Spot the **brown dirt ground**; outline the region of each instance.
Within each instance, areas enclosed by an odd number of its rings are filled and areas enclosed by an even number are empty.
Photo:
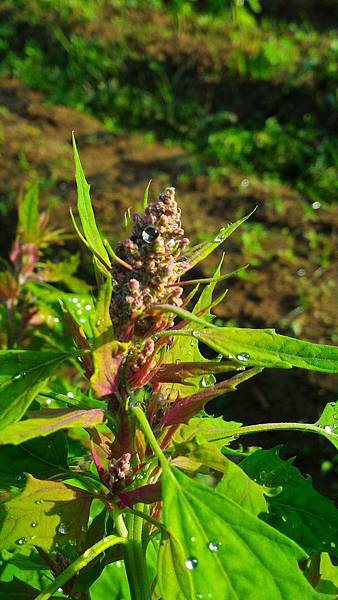
[[[183,223],[188,234],[194,240],[202,240],[202,234],[215,231],[228,220],[234,221],[258,205],[258,209],[245,228],[226,242],[224,270],[230,271],[249,262],[253,265],[247,279],[232,279],[227,281],[230,292],[217,313],[221,318],[235,320],[239,326],[276,327],[280,332],[293,334],[315,342],[332,343],[337,337],[337,312],[333,253],[338,214],[328,207],[306,213],[299,196],[288,186],[271,186],[251,178],[248,187],[243,187],[241,175],[235,174],[214,183],[205,177],[192,177],[188,157],[182,148],[147,141],[143,136],[118,137],[108,133],[96,119],[61,106],[49,106],[39,93],[25,89],[16,80],[0,79],[0,201],[9,209],[0,241],[1,255],[6,256],[15,224],[15,204],[19,189],[34,179],[41,180],[41,203],[51,209],[53,225],[69,224],[68,210],[76,203],[70,135],[74,129],[84,170],[90,183],[97,220],[109,236],[116,239],[123,234],[122,223],[125,210],[141,202],[148,179],[153,178],[151,190],[152,198],[164,186],[169,184],[177,186],[177,197],[182,207]],[[229,401],[229,415],[246,423],[273,420],[316,420],[325,402],[334,400],[334,379],[325,375],[294,370],[281,373],[264,373],[252,383],[244,385],[233,407],[234,395]],[[298,433],[292,435],[290,447],[301,453],[302,466],[309,471],[318,468],[323,456],[331,456],[330,450],[321,446],[317,461]],[[194,275],[211,273],[218,256],[208,260]],[[260,229],[258,247],[253,247],[250,235],[259,225],[264,226],[263,234]],[[267,439],[272,444],[287,439],[271,433]],[[324,479],[318,479],[317,484],[323,488],[328,484]],[[71,250],[78,250],[79,244],[75,242],[70,244]],[[260,443],[253,437],[247,443]]]

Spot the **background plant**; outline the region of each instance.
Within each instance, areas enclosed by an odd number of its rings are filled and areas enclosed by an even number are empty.
[[[264,369],[300,367],[325,373],[337,372],[338,349],[281,336],[273,330],[254,330],[214,324],[212,310],[225,294],[215,295],[216,284],[229,275],[221,275],[222,260],[211,278],[180,281],[181,277],[220,246],[250,215],[225,226],[208,239],[191,248],[182,228],[174,188],[166,188],[153,203],[146,189],[143,213],[126,214],[127,238],[113,248],[97,229],[87,185],[74,141],[79,222],[71,215],[77,232],[92,254],[97,290],[90,295],[85,285],[76,296],[45,282],[58,281],[56,264],[40,260],[43,245],[61,236],[46,232],[43,218],[38,218],[36,189],[31,190],[20,202],[18,234],[10,257],[14,267],[2,276],[12,284],[2,288],[5,322],[0,367],[0,404],[2,408],[0,439],[3,465],[0,545],[3,553],[2,590],[9,597],[20,594],[41,600],[51,597],[99,598],[106,592],[118,598],[236,598],[335,598],[336,590],[331,557],[336,556],[338,532],[337,512],[332,503],[318,493],[291,462],[280,459],[279,448],[265,450],[238,445],[238,439],[251,433],[281,429],[321,435],[337,449],[337,404],[328,404],[317,423],[269,423],[245,426],[206,414],[203,407],[212,399],[229,392]],[[28,327],[13,328],[22,313],[33,306],[37,315],[45,306],[54,320],[46,335],[47,317],[34,324],[29,311]],[[60,269],[70,290],[81,285],[65,263]],[[217,353],[213,359],[203,357],[202,350],[207,346]],[[9,298],[5,291],[11,288],[17,290]]]

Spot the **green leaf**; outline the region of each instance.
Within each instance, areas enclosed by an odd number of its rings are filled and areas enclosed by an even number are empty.
[[[44,437],[61,429],[69,429],[77,427],[82,427],[89,428],[103,423],[104,415],[104,411],[99,409],[83,410],[61,409],[50,409],[31,412],[29,419],[12,424],[0,431],[0,444],[12,444],[17,445],[28,440],[41,436]]]
[[[81,221],[85,239],[86,239],[89,245],[108,267],[111,265],[109,257],[96,224],[94,213],[91,202],[89,193],[90,187],[85,178],[76,145],[75,139],[73,134],[73,144],[76,175],[75,174],[76,179],[78,196],[78,210]]]
[[[91,495],[77,488],[73,488],[63,483],[39,480],[27,474],[27,483],[23,492],[0,506],[1,531],[0,536],[0,549],[8,549],[30,545],[38,546],[48,552],[58,543],[59,547],[68,545],[76,547],[80,547],[85,535],[83,529],[87,524],[90,505],[92,499]]]
[[[257,366],[277,368],[288,368],[295,367],[324,372],[338,372],[338,347],[312,343],[277,334],[273,329],[246,329],[227,327],[205,329],[196,333],[200,340],[216,351],[235,360],[240,364],[247,366]]]
[[[274,497],[269,498],[269,514],[266,521],[271,525],[295,541],[309,553],[326,551],[338,555],[338,511],[328,499],[320,495],[312,486],[311,479],[303,477],[297,468],[292,465],[293,459],[284,462],[279,456],[279,447],[268,450],[259,450],[253,453],[241,462],[241,466],[248,475],[259,483],[273,487],[282,486],[282,492]]]
[[[106,566],[101,575],[90,588],[90,596],[91,600],[101,600],[104,598],[109,598],[109,600],[130,600],[129,587],[124,564],[121,560]]]
[[[54,351],[42,352],[18,350],[10,350],[8,351],[0,351],[0,410],[1,414],[0,429],[3,429],[12,423],[19,420],[24,414],[36,396],[45,386],[49,378],[58,365],[59,365],[71,355]]]
[[[123,359],[129,347],[130,343],[124,343],[114,340],[114,335],[113,328],[109,312],[112,292],[112,283],[110,279],[106,279],[100,287],[96,310],[96,315],[97,319],[94,328],[94,333],[95,337],[94,342],[93,358],[94,362],[94,373],[91,378],[91,386],[98,398],[105,397],[115,392],[117,384],[119,371]]]
[[[322,414],[319,419],[315,424],[319,427],[320,431],[319,433],[328,439],[335,447],[338,451],[338,401],[336,402],[332,402],[327,404]]]
[[[168,581],[166,599],[186,598],[190,600],[200,597],[207,598],[209,593],[219,598],[230,600],[270,600],[275,599],[288,600],[298,598],[313,600],[323,597],[309,585],[298,566],[297,561],[306,557],[300,547],[276,530],[268,525],[227,497],[217,493],[214,489],[196,482],[177,470],[168,468],[163,471],[162,479],[163,499],[163,521],[170,534],[174,535],[183,548],[184,561],[194,589],[194,596],[186,589],[186,596],[180,596],[177,584],[181,567],[175,566],[175,574]]]
[[[207,416],[205,417],[197,417],[191,418],[187,424],[182,424],[176,432],[172,440],[177,444],[187,443],[196,438],[201,444],[208,442],[215,448],[220,449],[235,439],[228,431],[232,431],[237,428],[241,427],[241,423],[235,422],[227,422],[221,417],[216,418]]]
[[[39,233],[39,221],[38,198],[38,185],[36,184],[29,188],[25,195],[19,200],[18,219],[18,230],[25,243],[35,243],[38,241]]]
[[[206,374],[198,375],[193,373],[189,376],[185,378],[184,384],[176,383],[174,386],[165,384],[160,387],[163,394],[168,394],[174,398],[178,395],[182,398],[191,394],[197,391],[202,387],[206,387],[215,383],[215,378],[212,373],[208,372],[208,363],[214,364],[204,357],[200,352],[196,338],[183,337],[176,337],[165,355],[165,362],[162,366],[162,371],[167,364],[177,364],[180,368],[180,363],[183,359],[185,363],[197,363],[202,367],[206,364]],[[209,307],[212,301],[212,295],[217,282],[213,282],[204,288],[197,303],[194,308],[194,313],[199,312]],[[222,258],[214,274],[215,279],[220,276],[220,271],[223,260]],[[211,321],[212,317],[209,311],[202,320]],[[204,327],[201,324],[200,328]]]
[[[338,596],[338,567],[333,564],[328,553],[322,553],[320,560],[320,579],[318,584],[316,587],[317,591],[328,594],[332,594]]]
[[[256,209],[250,212],[250,213],[234,223],[233,223],[221,228],[209,241],[204,242],[194,249],[192,247],[192,255],[188,258],[186,271],[190,270],[190,269],[203,260],[221,244],[243,223],[254,213]]]
[[[183,547],[174,535],[171,532],[163,541],[160,547],[158,566],[158,585],[162,598],[169,600],[176,600],[185,598],[190,599],[199,596],[194,596],[193,585],[192,579],[185,565],[185,556]]]
[[[26,443],[19,446],[10,445],[1,447],[0,454],[0,487],[6,489],[11,486],[15,486],[22,487],[25,480],[24,473],[29,472],[34,475],[43,479],[46,479],[68,470],[67,457],[67,440],[63,432],[58,432],[49,436],[48,439],[40,438]]]
[[[265,491],[262,485],[260,485],[254,481],[237,465],[230,460],[227,460],[227,471],[215,488],[217,492],[233,500],[243,508],[247,510],[251,513],[257,516],[261,513],[268,513],[268,506],[265,495]]]

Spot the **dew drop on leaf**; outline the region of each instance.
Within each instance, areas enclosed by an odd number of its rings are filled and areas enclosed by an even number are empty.
[[[282,515],[281,518],[283,522],[287,522],[287,517],[284,515]]]
[[[32,527],[34,528],[38,526],[38,522],[37,521],[33,521],[31,524],[31,528]]]
[[[210,541],[207,545],[208,549],[212,552],[218,552],[219,548],[221,544],[220,542]]]
[[[60,523],[60,524],[57,529],[58,533],[60,533],[62,535],[67,535],[69,532],[69,527],[68,523]]]
[[[247,353],[243,353],[245,352],[241,353],[236,356],[237,360],[238,360],[242,362],[246,362],[250,359],[250,355]]]
[[[192,536],[190,539],[190,540],[193,544],[196,540],[196,537]]]
[[[188,570],[194,570],[197,566],[198,565],[198,561],[196,558],[192,557],[188,557],[185,561],[185,565]]]
[[[28,540],[27,539],[26,537],[22,537],[18,539],[15,543],[18,545],[22,545],[26,544]]]
[[[37,505],[41,505],[43,501],[41,500],[35,500],[35,504]]]
[[[333,429],[331,426],[328,425],[324,427],[324,428],[327,434],[328,433],[332,433]]]

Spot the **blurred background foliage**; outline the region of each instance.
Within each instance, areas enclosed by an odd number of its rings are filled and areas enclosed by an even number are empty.
[[[75,197],[69,132],[75,129],[84,167],[90,183],[98,221],[113,239],[123,234],[123,212],[141,201],[148,180],[153,177],[152,194],[168,183],[177,186],[187,232],[194,241],[219,228],[220,223],[236,219],[258,204],[258,210],[226,248],[226,269],[230,272],[249,261],[251,269],[229,283],[230,291],[217,316],[238,326],[275,327],[281,332],[324,343],[338,342],[334,254],[337,217],[337,137],[335,132],[337,109],[337,32],[338,4],[333,0],[191,0],[2,0],[0,9],[0,183],[1,252],[6,259],[16,223],[16,201],[18,190],[38,181],[43,206],[51,210],[53,223],[62,227],[69,224],[68,209]],[[333,380],[297,371],[265,375],[243,386],[235,406],[227,404],[228,416],[244,422],[299,419],[316,420],[325,402],[335,399]],[[315,450],[295,433],[282,437],[300,454],[307,470],[322,469],[322,486],[334,464],[326,444]],[[49,251],[63,265],[68,252],[75,253],[80,245],[69,239],[64,249]],[[84,254],[80,262],[80,274],[91,283],[90,267]],[[279,437],[272,433],[266,440],[274,444]]]

